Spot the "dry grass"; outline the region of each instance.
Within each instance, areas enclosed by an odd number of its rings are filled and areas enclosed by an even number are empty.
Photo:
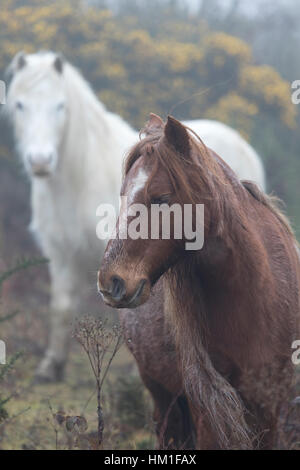
[[[1,393],[6,396],[12,395],[12,399],[7,404],[8,418],[0,424],[0,449],[95,449],[99,447],[97,404],[97,393],[95,393],[95,378],[91,369],[89,359],[75,339],[72,342],[70,357],[66,372],[66,382],[57,384],[33,385],[33,379],[35,368],[41,357],[47,336],[48,314],[45,285],[40,286],[43,296],[20,300],[8,295],[1,307],[5,312],[18,311],[22,312],[1,325],[1,338],[6,341],[9,357],[22,350],[23,354],[2,386]],[[134,361],[127,348],[123,345],[118,354],[114,357],[103,385],[101,397],[105,427],[102,445],[102,449],[155,449],[156,441],[151,415],[152,405],[150,397],[140,381]],[[300,404],[298,399],[281,415],[279,448],[290,449],[300,449]],[[258,390],[265,389],[264,400],[273,400],[272,391],[262,385]],[[102,365],[102,375],[110,357],[108,355]],[[295,390],[293,397],[300,396],[300,385]]]
[[[43,353],[43,346],[47,341],[48,318],[47,302],[43,302],[44,298],[23,297],[22,302],[13,295],[6,295],[0,307],[1,311],[10,312],[18,310],[19,314],[1,325],[1,336],[6,342],[9,358],[19,351],[23,351],[22,357],[16,363],[13,370],[1,385],[1,392],[5,396],[14,395],[6,406],[8,418],[0,423],[0,449],[47,449],[96,448],[98,423],[97,408],[97,393],[95,393],[95,381],[89,360],[76,340],[72,340],[71,350],[64,383],[41,385],[33,384],[35,369]],[[150,416],[152,406],[150,398],[141,383],[132,357],[123,345],[111,364],[102,388],[102,402],[105,426],[102,448],[111,449],[127,449],[154,448],[155,440]],[[102,373],[104,372],[110,355],[104,358]],[[125,376],[128,382],[126,386],[119,380]],[[121,408],[123,399],[127,400],[126,409]],[[45,292],[45,287],[42,283],[40,291]],[[126,421],[129,425],[123,426]],[[139,406],[135,407],[138,400]]]

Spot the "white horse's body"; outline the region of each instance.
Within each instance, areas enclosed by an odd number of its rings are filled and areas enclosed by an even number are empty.
[[[191,121],[186,121],[184,124],[193,129],[201,138],[208,148],[212,149],[231,167],[241,180],[248,180],[255,181],[261,189],[265,190],[265,182],[264,169],[260,158],[253,148],[244,140],[238,132],[226,125],[217,121],[207,120],[195,120]]]
[[[46,379],[56,379],[61,372],[66,359],[69,331],[70,313],[79,313],[81,300],[86,292],[88,274],[96,270],[105,245],[96,236],[96,209],[100,203],[113,203],[117,208],[120,185],[122,162],[125,152],[138,140],[138,134],[118,116],[108,112],[98,100],[78,71],[54,53],[49,52],[23,56],[17,56],[10,67],[12,78],[8,93],[8,109],[14,124],[16,140],[26,168],[31,177],[32,189],[32,217],[31,228],[36,235],[43,252],[50,260],[52,325],[48,350],[38,370],[39,377]],[[241,178],[252,179],[264,188],[264,171],[259,158],[253,149],[233,129],[214,121],[198,121],[185,123],[198,133],[205,143],[219,154]]]

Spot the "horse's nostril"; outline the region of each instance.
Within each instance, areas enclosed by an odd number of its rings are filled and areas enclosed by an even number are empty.
[[[111,285],[111,291],[110,293],[114,300],[119,301],[123,298],[126,292],[125,284],[123,280],[119,277],[117,276],[113,276],[111,280],[112,284]]]

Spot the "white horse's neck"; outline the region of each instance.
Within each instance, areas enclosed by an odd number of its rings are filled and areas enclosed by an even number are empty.
[[[81,185],[85,185],[85,182],[97,184],[97,178],[91,176],[97,174],[101,180],[101,175],[115,179],[116,175],[115,168],[111,171],[111,175],[107,174],[112,169],[112,165],[118,165],[121,169],[122,150],[124,146],[124,131],[129,141],[129,146],[136,135],[122,119],[117,117],[118,121],[118,128],[113,128],[114,122],[113,115],[107,111],[103,104],[99,102],[87,83],[71,65],[67,64],[64,71],[66,82],[70,81],[73,87],[68,87],[66,91],[68,95],[68,102],[72,104],[72,108],[69,113],[65,137],[61,147],[61,168],[57,171],[67,172],[69,176],[71,171],[75,178],[81,181]],[[62,180],[66,181],[64,174]],[[116,180],[111,183],[117,184]]]

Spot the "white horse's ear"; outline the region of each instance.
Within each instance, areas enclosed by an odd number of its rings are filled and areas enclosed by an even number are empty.
[[[12,79],[16,72],[22,69],[26,66],[26,55],[24,51],[21,51],[16,54],[11,63],[6,70],[5,75],[8,81]]]
[[[173,146],[177,152],[181,155],[186,159],[190,157],[190,153],[191,149],[189,135],[187,130],[185,126],[181,124],[178,120],[170,116],[168,116],[167,122],[165,126],[164,133],[167,142]]]
[[[25,52],[21,51],[21,52],[17,54],[16,59],[16,66],[17,70],[20,70],[25,67],[26,63]]]
[[[60,74],[62,74],[64,65],[64,59],[63,55],[59,53],[56,57],[53,64],[56,71]]]
[[[142,132],[146,135],[149,135],[157,130],[165,128],[164,127],[164,123],[162,119],[157,115],[153,113],[150,113],[150,115],[149,119],[144,128]]]

